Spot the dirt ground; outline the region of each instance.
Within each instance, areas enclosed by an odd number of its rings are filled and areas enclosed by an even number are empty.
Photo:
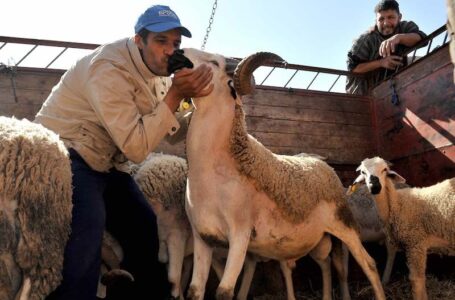
[[[450,300],[455,300],[455,257],[442,257],[435,255],[429,255],[427,265],[427,290],[429,299]],[[274,261],[263,263],[258,263],[248,299],[261,300],[277,300],[286,299],[286,290],[278,263]],[[304,257],[298,261],[293,273],[293,280],[296,299],[301,300],[310,300],[322,298],[320,269],[315,262],[308,257]],[[398,253],[394,265],[390,282],[384,289],[388,300],[397,300],[412,299],[411,288],[408,278],[408,273],[404,253]],[[354,259],[350,256],[349,275],[349,286],[352,299],[359,300],[365,300],[374,299],[373,291],[368,281]],[[386,248],[375,244],[365,244],[366,249],[376,261],[380,276],[384,268],[386,257]],[[211,274],[207,288],[206,299],[212,299],[218,283],[215,275]],[[332,267],[333,300],[341,299],[335,272]]]

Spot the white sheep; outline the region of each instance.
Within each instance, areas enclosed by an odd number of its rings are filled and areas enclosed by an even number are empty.
[[[405,179],[390,168],[390,164],[378,156],[370,159],[363,160],[357,170],[361,173],[354,182],[351,190],[364,181],[368,189],[374,196],[380,217],[385,225],[387,237],[396,247],[405,250],[414,300],[415,299],[427,299],[425,283],[425,275],[427,252],[449,255],[455,255],[455,177],[425,188],[410,188],[396,189],[394,183],[404,183]]]
[[[40,125],[31,122],[25,119],[19,120],[14,118],[0,117],[0,299],[11,299],[32,300],[43,299],[59,285],[62,278],[63,256],[64,250],[70,231],[72,204],[71,170],[69,156],[64,145],[56,134]]]
[[[384,294],[374,261],[363,248],[355,227],[355,222],[347,205],[342,184],[333,169],[324,162],[316,158],[286,156],[273,154],[247,132],[239,95],[251,93],[251,73],[260,65],[281,58],[269,53],[260,53],[244,59],[237,67],[234,77],[230,77],[231,71],[225,69],[231,65],[225,57],[191,49],[184,49],[184,54],[196,67],[204,63],[210,66],[213,71],[214,88],[211,94],[205,97],[192,99],[196,108],[189,126],[186,143],[189,167],[188,176],[186,210],[192,227],[194,240],[194,266],[189,295],[193,299],[203,299],[213,248],[224,247],[229,249],[225,271],[217,291],[217,298],[222,299],[232,299],[235,283],[241,270],[247,250],[260,256],[280,260],[297,259],[313,251],[327,234],[333,235],[345,243],[371,282],[377,299],[386,299]]]
[[[184,259],[193,254],[193,239],[190,225],[185,212],[185,190],[187,175],[187,164],[185,159],[173,155],[153,153],[139,165],[130,165],[130,170],[143,193],[157,216],[157,220],[160,245],[159,250],[159,261],[168,264],[168,278],[172,285],[171,295],[176,298],[182,295],[182,290],[188,282],[192,261]],[[249,255],[245,262],[244,273],[239,291],[236,299],[246,299],[253,277],[256,263],[263,260],[255,255]],[[290,268],[283,260],[280,264],[285,279],[288,292],[288,299],[295,299],[292,284]],[[220,248],[216,254],[212,266],[220,279],[224,271],[224,265],[221,261],[228,254]]]

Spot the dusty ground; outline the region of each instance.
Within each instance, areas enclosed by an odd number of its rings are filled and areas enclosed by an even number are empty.
[[[451,280],[438,280],[437,278],[430,276],[427,280],[427,290],[429,299],[447,300],[451,300],[455,299],[455,281]],[[409,282],[406,277],[401,277],[389,283],[385,288],[386,298],[389,300],[397,300],[412,299],[411,288]],[[374,299],[374,294],[367,281],[366,282],[350,284],[350,290],[352,299],[361,300],[367,300]],[[296,299],[301,300],[318,300],[322,298],[322,295],[320,291],[307,290],[306,292],[296,292]],[[286,292],[280,292],[274,295],[266,294],[252,298],[255,300],[286,300]],[[332,296],[334,300],[340,299],[339,292],[336,288]]]

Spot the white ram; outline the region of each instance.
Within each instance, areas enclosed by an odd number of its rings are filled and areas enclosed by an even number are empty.
[[[172,285],[171,295],[175,298],[179,298],[188,280],[186,273],[191,270],[192,261],[187,259],[193,252],[193,239],[190,225],[185,212],[185,190],[187,175],[187,163],[185,159],[172,155],[153,153],[140,165],[130,165],[130,172],[134,174],[134,178],[143,193],[157,216],[157,220],[160,244],[159,251],[159,261],[168,264],[168,278]],[[256,263],[262,259],[250,254],[245,261],[244,272],[237,299],[246,299],[252,281]],[[295,299],[292,284],[291,272],[287,263],[283,261],[280,265],[285,279],[288,292],[288,299]],[[221,249],[216,252],[212,266],[220,279],[224,271],[224,265],[220,260],[226,257],[226,252]]]
[[[224,247],[229,249],[225,271],[217,291],[217,299],[232,299],[235,284],[243,265],[247,250],[260,256],[280,260],[297,259],[316,249],[322,240],[327,240],[329,233],[345,243],[371,282],[377,299],[386,299],[384,294],[374,261],[363,248],[350,210],[347,205],[342,184],[333,169],[324,162],[316,158],[275,155],[247,133],[240,96],[252,92],[251,73],[263,63],[282,59],[271,53],[258,53],[243,60],[237,67],[233,78],[228,60],[222,56],[191,49],[184,49],[184,54],[196,67],[206,63],[212,68],[214,89],[209,96],[193,99],[195,109],[189,126],[186,143],[189,167],[188,176],[186,210],[192,227],[194,239],[194,266],[189,295],[193,299],[203,299],[213,248]]]

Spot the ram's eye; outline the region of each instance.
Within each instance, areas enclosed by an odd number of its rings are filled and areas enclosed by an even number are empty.
[[[213,64],[218,67],[219,67],[219,63],[215,60],[213,60],[211,61],[209,62]]]

